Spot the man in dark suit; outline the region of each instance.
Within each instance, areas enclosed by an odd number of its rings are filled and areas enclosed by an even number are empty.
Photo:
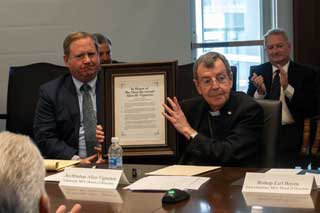
[[[231,92],[232,86],[232,74],[229,63],[223,55],[215,52],[209,52],[199,57],[195,63],[194,68],[194,82],[198,92],[201,96],[187,100],[180,105],[176,97],[172,98],[167,98],[169,104],[163,104],[165,111],[163,114],[172,124],[181,135],[179,140],[181,148],[182,156],[180,160],[181,164],[207,165],[228,166],[257,166],[258,152],[259,143],[261,139],[263,123],[263,109],[252,98],[241,92]]]
[[[100,64],[97,45],[94,38],[91,34],[84,32],[76,32],[68,35],[65,40],[63,45],[64,49],[64,62],[71,72],[41,86],[39,98],[35,115],[34,130],[35,140],[43,155],[48,158],[63,159],[81,159],[82,163],[90,163],[96,160],[97,156],[92,151],[93,146],[97,145],[97,138],[95,138],[96,124],[102,123],[103,117],[102,95],[103,91],[103,80],[99,74]],[[85,129],[84,122],[84,117],[88,114],[83,104],[85,98],[90,102],[91,114],[93,114],[91,118],[96,120],[93,124],[90,132],[95,136],[90,139],[95,144],[88,146],[89,140],[87,137],[89,130]],[[89,87],[86,98],[82,89],[84,85]]]
[[[278,167],[294,167],[301,163],[298,159],[302,141],[303,125],[303,121],[306,116],[310,116],[316,110],[315,106],[316,73],[309,68],[291,61],[290,58],[291,45],[285,32],[281,29],[271,29],[264,35],[264,44],[269,60],[269,62],[260,65],[255,68],[252,74],[249,78],[248,94],[258,99],[274,99],[281,100],[282,104],[282,125],[280,133],[280,142],[278,151]]]

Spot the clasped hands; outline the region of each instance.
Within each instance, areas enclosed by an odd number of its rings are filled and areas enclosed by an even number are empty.
[[[101,146],[104,141],[104,133],[103,129],[101,125],[97,125],[96,130],[96,137],[99,144],[99,146],[97,146],[93,149],[95,149],[97,153],[93,155],[86,158],[80,160],[80,163],[83,164],[100,163],[106,163],[106,160],[104,160],[102,154],[102,150]]]
[[[266,88],[263,77],[260,75],[255,74],[257,73],[253,73],[252,77],[250,79],[253,84],[257,89],[258,94],[261,95],[265,95],[266,93]],[[281,65],[277,64],[275,66],[279,69],[280,81],[281,87],[282,85],[283,90],[286,90],[288,86],[288,75],[286,71],[285,71]]]
[[[174,126],[177,131],[183,135],[188,139],[190,139],[190,136],[196,132],[190,125],[187,120],[180,106],[176,97],[173,97],[173,99],[167,97],[168,105],[164,103],[162,105],[165,110],[165,112],[162,112],[162,114],[166,119],[170,121],[170,123]]]

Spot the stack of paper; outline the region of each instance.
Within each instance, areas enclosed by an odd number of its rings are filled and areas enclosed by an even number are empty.
[[[78,160],[65,160],[49,159],[44,159],[44,161],[45,167],[47,171],[60,171],[67,167],[75,165],[81,162]]]
[[[146,190],[165,191],[174,188],[185,190],[190,189],[195,190],[199,189],[201,185],[208,181],[211,178],[205,177],[201,177],[179,176],[149,176],[144,178],[143,178],[128,186],[124,188],[126,189],[135,190]]]
[[[206,172],[215,170],[220,168],[222,167],[206,166],[198,166],[180,165],[173,165],[148,173],[145,174],[148,175],[155,175],[180,176],[193,176],[201,174]]]

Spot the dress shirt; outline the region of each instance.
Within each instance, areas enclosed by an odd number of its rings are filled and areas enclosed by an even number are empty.
[[[285,91],[281,85],[280,99],[282,103],[282,125],[291,124],[292,124],[295,122],[291,113],[289,109],[285,100],[286,96],[290,102],[294,93],[294,89],[289,83]],[[256,91],[254,94],[254,98],[259,99],[264,99],[266,95],[261,95]],[[273,79],[276,73],[276,70],[280,70],[277,67],[272,65],[273,77]],[[281,68],[285,69],[283,70],[288,73],[288,69],[290,61]]]

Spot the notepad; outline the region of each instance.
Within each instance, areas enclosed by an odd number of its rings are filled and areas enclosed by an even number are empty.
[[[44,159],[44,161],[45,167],[47,171],[60,171],[67,167],[75,165],[81,162],[78,160],[67,160],[49,159]]]
[[[180,176],[192,176],[201,174],[207,172],[215,170],[220,168],[222,167],[216,166],[198,166],[180,165],[173,165],[151,172],[145,174],[148,175],[161,175]]]

